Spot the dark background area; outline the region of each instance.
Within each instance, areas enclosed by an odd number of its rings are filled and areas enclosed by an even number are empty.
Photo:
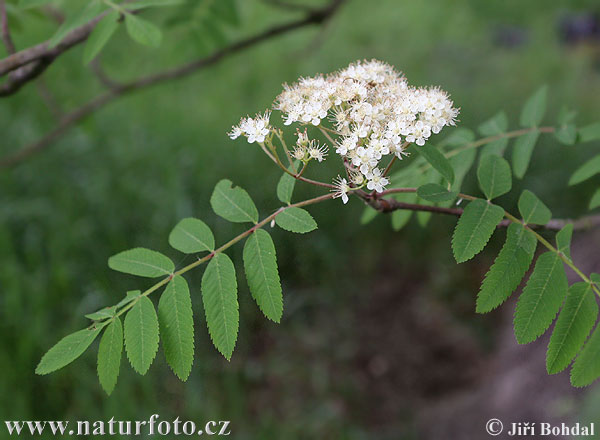
[[[363,227],[359,220],[364,208],[360,202],[322,204],[309,208],[320,228],[305,237],[274,229],[272,233],[278,252],[285,304],[283,320],[279,326],[263,318],[248,292],[243,273],[239,271],[240,333],[233,359],[228,363],[212,346],[206,330],[199,288],[202,269],[189,275],[196,321],[196,357],[190,379],[183,384],[171,373],[161,353],[145,378],[135,374],[123,357],[117,390],[108,398],[97,383],[94,346],[75,363],[50,376],[33,375],[41,355],[61,337],[86,325],[84,314],[118,301],[127,290],[146,287],[146,281],[108,270],[107,257],[134,246],[152,247],[174,258],[178,268],[190,262],[168,247],[167,235],[180,218],[193,215],[207,222],[221,244],[245,229],[243,225],[230,225],[213,214],[208,203],[215,182],[226,177],[248,190],[264,217],[279,206],[274,190],[280,174],[255,144],[229,140],[225,133],[243,116],[267,109],[283,84],[301,76],[332,71],[359,59],[377,58],[394,65],[415,85],[441,85],[461,108],[459,127],[472,128],[504,109],[513,128],[517,128],[521,105],[541,84],[549,84],[548,125],[553,125],[562,104],[577,110],[579,126],[600,120],[600,8],[597,1],[514,1],[437,0],[426,2],[350,0],[325,27],[299,30],[228,58],[203,72],[119,99],[74,128],[47,150],[14,168],[0,171],[0,419],[10,420],[145,420],[155,413],[168,420],[230,420],[234,439],[346,438],[351,439],[485,439],[484,423],[493,416],[508,421],[599,421],[600,389],[594,386],[578,391],[569,386],[567,372],[547,377],[544,360],[547,338],[527,346],[518,346],[511,331],[514,300],[486,316],[475,315],[475,299],[479,285],[505,237],[497,233],[484,253],[473,261],[456,266],[449,246],[455,218],[434,217],[425,229],[414,218],[402,231],[394,232],[385,214]],[[527,175],[501,202],[512,211],[522,187],[536,192],[558,218],[586,215],[587,203],[600,181],[596,178],[575,187],[565,186],[573,169],[598,152],[599,142],[566,147],[542,134]],[[170,66],[218,48],[224,42],[196,38],[192,23],[166,25],[165,40],[158,50],[131,43],[122,30],[100,56],[108,75],[123,80]],[[0,102],[0,150],[6,154],[38,138],[56,123],[34,83]],[[82,47],[67,52],[45,72],[43,82],[63,108],[73,108],[102,88],[81,61]],[[277,22],[293,19],[298,13],[255,0],[238,2],[239,24],[227,28],[223,38],[232,41]],[[587,272],[600,271],[598,232],[586,231],[575,235],[573,257]],[[14,40],[20,49],[51,37],[57,25],[34,16],[15,29]],[[169,23],[172,13],[162,9],[145,15],[156,23]],[[333,175],[333,165],[313,170],[310,176],[328,181]],[[318,194],[317,190],[297,185],[296,200]],[[466,178],[465,192],[477,192],[473,170]],[[242,261],[240,245],[228,252],[235,262]]]

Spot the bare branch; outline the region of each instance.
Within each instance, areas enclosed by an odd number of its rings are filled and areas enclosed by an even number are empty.
[[[160,83],[185,77],[217,63],[226,57],[232,55],[273,38],[310,25],[321,24],[333,16],[339,7],[346,0],[332,0],[326,7],[311,12],[303,18],[270,28],[249,38],[238,41],[208,56],[177,67],[160,72],[118,85],[91,100],[77,109],[65,115],[54,129],[35,142],[10,155],[0,159],[0,169],[14,166],[38,152],[46,148],[72,126],[115,99],[119,97]]]
[[[14,54],[16,51],[15,46],[11,37],[6,9],[5,0],[0,0],[0,18],[1,36],[4,44],[9,54]]]

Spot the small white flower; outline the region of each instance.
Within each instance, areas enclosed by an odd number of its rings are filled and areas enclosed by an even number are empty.
[[[327,155],[328,150],[327,146],[323,145],[319,145],[315,140],[311,140],[308,147],[308,154],[311,159],[316,159],[319,163],[323,161]]]
[[[296,145],[292,153],[292,156],[296,159],[302,161],[304,161],[306,158],[307,149],[304,146]]]
[[[269,110],[262,115],[258,114],[253,118],[248,117],[241,120],[239,125],[233,127],[231,132],[228,134],[231,139],[235,139],[241,135],[247,137],[248,143],[263,142],[270,131],[269,122],[270,114]]]
[[[385,177],[383,177],[379,168],[374,168],[367,176],[368,182],[366,187],[370,190],[374,190],[377,192],[382,192],[385,186],[389,184],[389,180]]]
[[[351,189],[347,182],[346,178],[341,178],[338,174],[338,176],[333,183],[335,187],[332,191],[334,191],[333,198],[341,198],[343,203],[345,204],[349,201],[348,193]]]

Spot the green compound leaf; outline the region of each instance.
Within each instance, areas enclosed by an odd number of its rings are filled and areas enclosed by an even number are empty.
[[[122,299],[115,307],[115,308],[119,308],[129,303],[140,296],[141,296],[141,291],[139,290],[134,290],[132,291],[128,291],[126,294],[125,298]]]
[[[594,141],[600,139],[600,121],[595,123],[591,124],[581,128],[579,131],[579,142],[587,142]]]
[[[318,228],[317,224],[309,212],[303,209],[295,207],[291,207],[284,210],[275,217],[276,224],[283,229],[296,233],[308,233]]]
[[[557,233],[556,237],[557,249],[571,260],[570,250],[571,242],[573,231],[573,224],[570,223],[566,225]]]
[[[96,26],[88,38],[84,48],[83,61],[84,65],[90,63],[98,54],[107,43],[117,30],[119,25],[118,21],[119,17],[119,13],[115,11],[105,16]]]
[[[524,190],[521,195],[518,202],[518,208],[525,223],[530,224],[537,224],[544,225],[550,221],[552,215],[551,212],[543,202],[534,194],[528,190]]]
[[[227,255],[220,253],[211,259],[203,276],[201,287],[208,329],[213,343],[226,359],[230,360],[236,343],[239,325],[239,309],[237,297],[237,284],[234,265]]]
[[[482,191],[486,196],[488,200],[493,199],[509,192],[512,187],[512,179],[510,166],[506,160],[496,155],[489,155],[482,157],[477,171],[477,175],[480,187]]]
[[[495,229],[504,216],[504,210],[500,207],[481,199],[476,199],[468,204],[463,213],[460,217],[455,229],[452,240],[452,247],[455,258],[458,263],[465,262],[472,258],[484,248]]]
[[[105,392],[110,395],[114,389],[118,379],[123,346],[123,327],[120,318],[116,317],[106,328],[100,342],[97,361],[97,371],[100,383]]]
[[[141,296],[136,303],[127,314],[124,323],[124,332],[126,352],[130,362],[135,371],[142,375],[145,375],[153,361],[157,353],[159,340],[159,327],[158,320],[154,306],[149,298],[145,296]]]
[[[538,131],[533,131],[525,134],[516,139],[513,150],[512,158],[513,170],[515,177],[522,179],[528,168],[534,148],[536,144],[540,134]]]
[[[571,384],[576,387],[584,387],[591,384],[593,382],[600,376],[600,362],[597,361],[600,357],[600,325],[598,325],[592,335],[575,361],[570,373]]]
[[[287,173],[283,173],[278,183],[276,190],[277,196],[280,201],[289,205],[290,204],[296,181],[296,179],[292,176]],[[291,172],[295,172],[299,165],[300,161],[295,161],[294,168],[290,167],[288,168]]]
[[[174,372],[182,381],[186,381],[191,371],[194,357],[194,327],[192,305],[189,288],[185,278],[176,275],[168,284],[160,298],[158,306],[158,317],[161,337],[163,348],[167,362]]]
[[[571,177],[568,183],[569,186],[577,184],[582,182],[592,177],[600,172],[600,155],[597,155],[585,163],[576,170]]]
[[[283,311],[283,303],[282,290],[278,271],[275,248],[272,240],[268,232],[262,229],[257,229],[254,233],[250,235],[245,244],[243,252],[243,259],[246,276],[251,294],[266,317],[279,324]]]
[[[171,274],[175,268],[174,264],[169,258],[158,252],[144,248],[139,247],[121,252],[109,258],[108,264],[111,269],[121,272],[139,276],[152,278],[159,277]]]
[[[563,263],[557,254],[553,252],[546,252],[539,257],[536,263],[535,268],[525,287],[517,305],[514,320],[515,335],[518,343],[524,344],[534,341],[546,331],[556,316],[567,292],[568,284]]]
[[[476,313],[486,313],[496,308],[507,300],[520,283],[531,264],[537,243],[536,237],[520,225],[513,223],[508,228],[506,241],[498,256],[487,273],[483,282],[477,298]]]
[[[62,339],[49,350],[42,358],[35,371],[39,375],[45,375],[62,368],[77,359],[91,344],[101,331],[102,327],[91,329],[83,329],[67,336]]]
[[[204,251],[213,251],[215,247],[215,242],[213,234],[209,227],[201,220],[194,218],[185,218],[180,221],[171,232],[169,236],[169,244],[175,249],[187,254],[197,253]]]
[[[438,149],[433,146],[429,144],[424,144],[426,145],[420,147],[416,147],[416,149],[427,161],[433,168],[437,171],[451,184],[453,183],[455,178],[454,173],[452,166],[448,160]]]
[[[520,116],[520,124],[524,127],[528,127],[539,126],[546,111],[547,99],[547,91],[548,87],[544,85],[537,90],[526,102]]]
[[[434,183],[429,183],[419,187],[417,190],[417,195],[421,198],[428,201],[435,202],[439,202],[452,200],[457,197],[457,192],[451,192],[442,186],[438,184]]]
[[[596,190],[594,194],[590,200],[588,208],[589,209],[591,210],[596,208],[600,206],[600,188]]]
[[[93,0],[94,1],[86,1],[85,5],[72,14],[67,17],[56,32],[50,39],[48,42],[48,46],[50,49],[55,47],[62,41],[65,36],[78,27],[83,25],[95,18],[102,10],[104,6],[101,2]]]
[[[154,47],[160,46],[162,39],[162,32],[157,26],[150,22],[135,15],[129,14],[125,14],[125,22],[128,33],[133,40],[143,45]]]
[[[229,221],[239,223],[249,222],[253,223],[257,223],[258,219],[258,212],[254,203],[246,191],[239,187],[232,187],[232,182],[226,178],[217,183],[210,200],[211,206],[216,214]]]
[[[568,366],[584,344],[598,317],[598,307],[590,284],[583,282],[574,284],[569,288],[564,306],[559,316],[549,343],[546,362],[548,374],[555,374],[561,372]]]

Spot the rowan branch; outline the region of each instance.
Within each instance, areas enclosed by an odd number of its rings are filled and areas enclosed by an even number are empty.
[[[389,213],[398,210],[405,210],[429,212],[460,217],[463,212],[463,208],[448,208],[436,206],[402,202],[391,198],[380,197],[382,193],[372,196],[370,193],[357,193],[357,195],[370,207],[382,213]],[[578,219],[552,219],[545,225],[528,225],[532,229],[537,229],[554,231],[558,231],[568,224],[573,224],[574,230],[586,230],[600,227],[600,215],[583,216]],[[399,188],[386,191],[385,194],[398,193],[406,193],[415,192],[416,188]],[[498,225],[499,228],[508,227],[512,221],[507,219],[502,221]]]
[[[217,63],[223,59],[273,38],[307,26],[320,24],[331,18],[345,0],[332,0],[328,5],[320,9],[312,11],[300,19],[270,28],[251,37],[241,40],[213,53],[213,54],[174,68],[169,69],[120,84],[97,96],[77,109],[67,114],[61,119],[56,127],[38,140],[16,152],[0,159],[0,169],[14,166],[33,155],[45,149],[50,145],[73,125],[79,122],[117,98],[135,91],[153,86],[160,83],[185,77]],[[67,36],[59,46],[67,44],[66,40],[72,43],[78,38],[81,40],[87,36],[83,29],[75,36]],[[6,67],[6,62],[10,57],[0,62],[0,74]],[[37,52],[44,53],[44,48],[39,48]]]

